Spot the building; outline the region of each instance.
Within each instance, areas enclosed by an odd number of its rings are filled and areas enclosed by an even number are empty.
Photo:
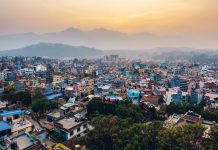
[[[204,95],[204,99],[209,103],[211,108],[213,108],[218,109],[218,93],[207,93]]]
[[[78,114],[71,117],[66,117],[57,121],[54,122],[55,128],[56,126],[55,132],[56,132],[62,136],[65,140],[68,140],[74,137],[80,137],[87,133],[88,129],[88,120],[82,116]]]
[[[199,104],[200,103],[202,99],[202,95],[199,90],[196,90],[192,89],[191,91],[190,98],[190,102],[194,104]]]
[[[188,111],[188,112],[181,117],[181,118],[184,122],[191,123],[197,123],[202,124],[204,119],[203,118],[201,115],[197,114],[192,111]]]
[[[181,79],[177,76],[174,76],[170,81],[170,87],[172,88],[177,87],[181,87],[179,88],[183,91],[187,91],[188,89],[188,81],[185,79]]]
[[[6,79],[6,81],[15,81],[16,79],[16,73],[14,72],[7,72]]]
[[[167,106],[168,105],[171,103],[181,103],[182,101],[182,90],[181,92],[180,88],[176,87],[177,88],[169,89],[170,90],[166,92],[166,94],[164,98],[166,102]]]
[[[0,121],[0,141],[4,140],[7,136],[11,134],[11,128],[12,128],[10,124],[5,121]]]
[[[42,145],[40,141],[33,137],[29,134],[25,132],[21,132],[13,136],[9,137],[1,143],[0,144],[0,149],[15,150],[43,150],[45,149],[43,145]]]
[[[172,88],[176,87],[180,87],[180,78],[178,76],[174,76],[170,81],[170,87]]]
[[[24,119],[24,115],[23,111],[19,110],[12,110],[10,111],[4,111],[0,113],[0,120],[3,121],[4,121],[11,125],[11,132],[12,134],[16,134],[22,131],[26,131],[28,132],[32,131],[33,127],[33,124],[25,118]]]
[[[188,89],[188,81],[185,79],[181,79],[180,82],[180,86],[179,86],[182,91],[187,91]]]
[[[148,102],[155,105],[156,106],[158,106],[160,98],[158,97],[160,96],[154,95],[144,95],[142,98],[143,101]]]
[[[52,81],[53,86],[59,85],[60,83],[64,82],[64,77],[60,75],[53,75],[53,83]]]
[[[104,59],[102,59],[106,62],[117,62],[119,60],[119,56],[117,55],[108,55],[104,56]]]
[[[140,91],[135,89],[128,89],[127,91],[127,95],[129,99],[133,101],[134,104],[138,104],[140,100],[141,96]]]
[[[35,65],[34,70],[37,72],[46,72],[47,70],[46,66],[40,64],[36,66]]]

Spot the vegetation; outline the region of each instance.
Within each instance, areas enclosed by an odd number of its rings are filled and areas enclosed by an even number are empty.
[[[44,98],[35,99],[32,104],[31,108],[33,111],[34,112],[38,115],[42,115],[46,112],[56,108],[58,108],[58,104],[54,102],[48,100],[47,98],[43,97]]]
[[[82,137],[80,143],[87,145],[88,148],[92,150],[113,150],[111,149],[117,150],[121,149],[128,150],[133,150],[138,149],[136,150],[146,149],[150,150],[161,149],[165,150],[166,149],[170,150],[191,149],[195,150],[199,149],[203,149],[203,141],[204,141],[203,137],[204,127],[200,125],[196,124],[187,124],[182,126],[170,128],[163,128],[163,122],[159,121],[154,121],[150,124],[140,123],[132,123],[127,119],[121,119],[120,117],[108,115],[109,116],[97,116],[92,120],[92,124],[95,128],[89,132],[86,136]]]
[[[115,115],[123,119],[128,119],[132,121],[133,122],[142,122],[143,120],[143,115],[139,108],[133,104],[129,101],[126,100],[126,101],[120,103],[114,104],[110,104],[102,102],[101,99],[97,98],[96,98],[92,100],[87,106],[88,115],[91,116],[95,116],[100,114],[101,115]]]
[[[94,48],[90,48],[81,46],[73,46],[62,44],[55,43],[57,44],[49,43],[38,43],[40,44],[31,45],[23,48],[7,51],[3,51],[2,54],[6,55],[15,56],[19,55],[28,56],[41,56],[60,57],[69,57],[86,56],[92,56],[97,55],[102,53],[102,51]]]
[[[173,150],[188,149],[192,150],[205,149],[217,149],[218,133],[218,126],[213,127],[211,133],[210,138],[204,138],[204,133],[205,129],[202,125],[196,124],[184,124],[184,125],[167,128],[163,126],[164,122],[160,121],[157,121],[158,115],[162,114],[162,115],[166,114],[170,115],[174,113],[184,113],[189,110],[193,110],[199,113],[205,112],[202,107],[186,104],[188,105],[172,104],[168,106],[162,107],[160,111],[156,111],[155,109],[149,109],[144,115],[139,108],[128,101],[125,101],[121,103],[115,104],[109,104],[103,103],[100,99],[96,98],[88,104],[88,115],[91,116],[91,123],[94,128],[85,136],[80,139],[79,143],[87,145],[88,148],[92,150],[117,150],[121,149],[128,150],[147,150],[167,150]],[[150,121],[146,123],[145,121]]]
[[[200,105],[185,104],[181,104],[177,103],[178,104],[172,103],[172,104],[165,106],[161,107],[161,108],[160,112],[161,111],[168,115],[168,116],[174,114],[174,113],[179,114],[183,114],[190,110],[191,110],[201,115],[202,115],[202,116],[205,120],[214,121],[218,122],[218,110],[212,109],[205,109]]]
[[[31,95],[29,91],[25,91],[15,92],[13,88],[11,89],[5,89],[2,95],[2,100],[8,100],[12,102],[10,103],[16,104],[14,103],[21,102],[23,106],[30,106],[32,104],[32,100]]]

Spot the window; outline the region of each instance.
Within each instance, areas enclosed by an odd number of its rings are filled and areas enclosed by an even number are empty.
[[[81,137],[81,134],[78,134],[77,137]]]
[[[70,132],[70,136],[72,136],[74,134],[74,130]]]
[[[78,129],[77,127],[77,132],[81,131],[80,130],[80,126]]]

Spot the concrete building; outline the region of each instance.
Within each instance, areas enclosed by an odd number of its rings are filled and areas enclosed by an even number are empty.
[[[88,130],[88,121],[87,119],[83,117],[78,114],[71,117],[66,117],[60,120],[54,122],[55,127],[56,127],[55,131],[62,136],[66,140],[68,140],[74,137],[80,137],[86,134]]]
[[[181,92],[180,88],[176,87],[177,88],[169,89],[169,91],[167,91],[165,97],[164,98],[166,102],[167,106],[168,105],[173,102],[174,103],[181,103],[182,101],[182,90]]]

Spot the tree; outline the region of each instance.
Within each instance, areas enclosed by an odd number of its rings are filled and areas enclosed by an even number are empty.
[[[31,107],[31,108],[36,114],[41,115],[43,114],[47,111],[49,111],[53,109],[58,107],[57,103],[49,101],[48,99],[44,97],[45,98],[35,99],[34,101]]]
[[[146,120],[154,120],[158,118],[156,109],[154,108],[156,107],[153,107],[149,108],[145,114],[146,118]]]
[[[210,150],[217,149],[218,147],[218,126],[216,125],[217,126],[213,126],[211,129],[210,137],[206,139],[205,138],[204,145],[205,149],[212,149]]]
[[[171,104],[166,106],[165,110],[167,115],[171,115],[175,113],[178,114],[183,114],[190,110],[200,114],[202,113],[203,109],[202,107],[196,105],[188,104],[172,103]]]
[[[152,123],[148,125],[147,125],[143,123],[135,124],[132,125],[128,128],[123,129],[125,130],[120,131],[118,135],[114,141],[114,149],[117,150],[121,149],[128,150],[142,149],[146,150],[153,150],[157,149],[157,138],[156,138],[159,132],[163,129],[163,125],[162,122],[156,121]]]
[[[14,89],[7,89],[7,88],[3,91],[2,96],[2,100],[10,100],[11,101],[13,99]]]
[[[18,95],[17,93],[19,101],[21,101],[24,106],[30,106],[32,104],[32,100],[31,95],[29,91],[26,91],[22,92],[18,92]]]
[[[203,115],[204,119],[211,121],[215,121],[218,122],[218,110],[211,109],[207,109],[202,112],[202,117]]]
[[[205,129],[203,126],[196,124],[186,124],[186,125],[169,128],[167,128],[165,129],[160,132],[157,138],[158,140],[158,149],[179,150],[184,149],[191,149],[195,150],[202,148],[202,139],[203,133]]]
[[[124,119],[128,119],[127,118],[132,120],[132,122],[141,122],[145,121],[143,119],[143,115],[139,108],[135,105],[131,103],[133,102],[127,101],[123,101],[125,102],[121,102],[116,109],[116,115]]]
[[[122,129],[127,127],[129,123],[128,122],[127,120],[120,119],[119,117],[115,116],[108,116],[100,117],[102,116],[98,116],[94,118],[91,123],[93,125],[94,129],[89,132],[86,136],[82,137],[81,142],[82,143],[86,145],[91,150],[109,150],[113,149],[113,140]]]
[[[29,91],[24,91],[16,92],[12,89],[5,89],[3,93],[2,98],[3,100],[7,100],[12,101],[10,102],[14,104],[19,101],[22,102],[23,105],[26,106],[30,106],[32,102],[32,100],[31,95]]]
[[[88,115],[102,114],[106,115],[115,114],[115,110],[116,108],[115,104],[110,104],[102,102],[100,98],[95,98],[93,99],[88,103],[87,107]]]

